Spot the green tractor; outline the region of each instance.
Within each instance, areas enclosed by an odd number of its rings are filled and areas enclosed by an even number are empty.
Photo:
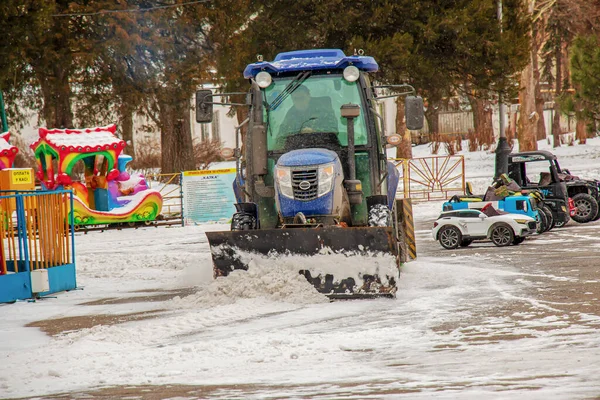
[[[333,298],[395,296],[404,240],[400,224],[403,215],[397,206],[395,196],[400,174],[393,164],[387,161],[385,149],[388,142],[397,142],[398,136],[386,137],[383,131],[383,119],[377,112],[377,100],[405,94],[407,128],[413,130],[421,129],[423,124],[423,101],[409,85],[373,86],[368,74],[379,69],[373,57],[359,55],[347,56],[340,50],[325,49],[279,53],[272,62],[262,61],[248,65],[243,73],[251,85],[247,98],[249,109],[248,126],[243,155],[238,148],[237,176],[234,185],[237,201],[230,232],[207,232],[213,259],[215,276],[226,276],[236,269],[247,269],[252,260],[263,257],[303,256],[292,267],[309,280],[317,290]],[[208,89],[196,93],[196,118],[199,123],[212,121],[213,104],[233,104],[215,102],[213,98],[229,94],[214,94]],[[388,89],[405,92],[378,97],[377,92]]]

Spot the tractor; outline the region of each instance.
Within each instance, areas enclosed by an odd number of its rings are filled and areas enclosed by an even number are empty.
[[[379,99],[404,95],[406,122],[408,130],[420,130],[423,125],[423,101],[409,85],[374,85],[368,75],[378,70],[378,63],[371,57],[359,53],[348,57],[339,49],[317,49],[279,53],[273,61],[260,61],[248,65],[242,74],[251,84],[244,103],[215,102],[218,97],[230,98],[231,94],[200,90],[196,94],[196,120],[200,123],[211,122],[214,104],[249,106],[244,146],[235,150],[237,171],[234,187],[237,201],[230,231],[206,232],[211,248],[215,276],[226,276],[236,269],[248,269],[256,257],[306,256],[298,270],[318,290],[331,298],[394,297],[404,245],[400,220],[404,217],[395,198],[400,175],[393,164],[387,161],[385,145],[398,142],[398,135],[385,135],[382,115],[377,112]],[[393,269],[380,261],[393,258]]]

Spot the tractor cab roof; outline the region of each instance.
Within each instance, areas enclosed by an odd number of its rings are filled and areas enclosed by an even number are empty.
[[[552,153],[548,151],[542,150],[537,151],[533,151],[516,153],[512,153],[508,155],[508,159],[510,163],[520,163],[532,161],[551,160],[556,160],[556,156]]]
[[[275,57],[274,61],[265,61],[249,64],[244,71],[244,78],[249,79],[255,77],[259,72],[264,71],[274,74],[279,74],[289,72],[303,71],[332,70],[342,70],[346,67],[352,65],[365,72],[376,72],[379,66],[373,57],[356,55],[350,56],[346,56],[342,50],[336,49],[316,49],[314,50],[303,50],[280,53]]]

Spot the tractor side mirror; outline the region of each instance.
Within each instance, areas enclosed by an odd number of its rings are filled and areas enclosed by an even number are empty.
[[[212,122],[213,114],[213,105],[212,90],[197,90],[196,93],[196,122],[201,123],[208,123]]]
[[[424,122],[424,107],[423,98],[419,96],[407,96],[405,99],[405,113],[406,123],[407,129],[412,130],[419,130],[423,128]]]

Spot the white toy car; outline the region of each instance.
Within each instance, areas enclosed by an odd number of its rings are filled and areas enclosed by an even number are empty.
[[[519,214],[511,214],[498,211],[493,208],[489,207],[483,212],[476,209],[466,209],[443,212],[434,223],[432,231],[433,238],[439,241],[442,246],[447,249],[453,249],[470,245],[473,241],[488,238],[497,246],[517,245],[524,241],[525,237],[536,232],[536,221],[531,217]]]

